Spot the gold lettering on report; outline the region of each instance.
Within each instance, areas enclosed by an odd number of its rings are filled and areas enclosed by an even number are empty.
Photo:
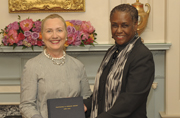
[[[64,108],[64,110],[70,110],[72,108]]]
[[[64,108],[62,109],[66,110],[70,109],[74,107],[78,107],[78,105],[69,105],[65,106],[56,106],[56,108]]]

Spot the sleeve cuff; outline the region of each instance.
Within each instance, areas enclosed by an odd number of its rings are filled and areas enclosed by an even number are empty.
[[[106,112],[104,112],[102,113],[95,118],[116,118],[110,115]]]

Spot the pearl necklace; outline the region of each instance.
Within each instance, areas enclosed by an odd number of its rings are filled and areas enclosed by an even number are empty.
[[[46,57],[53,61],[53,64],[59,65],[63,65],[65,62],[65,56],[66,54],[63,50],[63,56],[59,58],[54,58],[49,54],[47,54],[46,49],[44,49],[44,53]],[[54,60],[62,61],[59,63],[56,61]]]

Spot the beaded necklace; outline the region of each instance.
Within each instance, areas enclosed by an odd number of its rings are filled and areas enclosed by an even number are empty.
[[[65,55],[66,55],[64,51],[63,52],[63,56],[59,58],[54,58],[49,54],[47,52],[45,48],[44,51],[45,56],[51,60],[52,60],[53,64],[59,65],[63,65],[65,62]],[[56,62],[59,61],[60,61],[60,63]]]

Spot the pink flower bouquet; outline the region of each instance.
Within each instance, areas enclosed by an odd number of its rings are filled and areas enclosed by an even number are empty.
[[[3,34],[2,43],[5,46],[13,46],[13,50],[16,46],[23,46],[23,48],[22,49],[30,47],[33,49],[34,46],[43,46],[44,44],[42,40],[41,29],[41,20],[34,21],[31,19],[28,18],[26,19],[18,22],[16,21],[12,23],[11,23],[3,29],[1,29],[0,35],[1,33]],[[65,44],[66,47],[70,45],[75,46],[94,45],[94,44],[96,37],[95,28],[91,25],[89,21],[71,20],[67,20],[69,21],[66,21],[67,26],[67,30],[68,34],[66,43]],[[19,18],[20,20],[20,15]]]
[[[67,34],[68,32],[67,40],[65,44],[65,46],[70,46],[68,45],[77,46],[91,45],[95,45],[93,44],[97,42],[95,41],[97,34],[95,33],[95,29],[91,24],[89,21],[73,20],[68,20],[66,21],[67,29]]]
[[[33,21],[33,20],[28,18],[28,19],[23,20],[18,22],[16,21],[12,23],[11,23],[3,29],[2,28],[0,33],[3,33],[2,44],[5,46],[13,46],[13,50],[16,46],[23,46],[23,50],[25,48],[31,47],[33,50],[33,46],[43,46],[44,44],[42,40],[41,31],[41,20]],[[19,18],[20,20],[20,15]]]

